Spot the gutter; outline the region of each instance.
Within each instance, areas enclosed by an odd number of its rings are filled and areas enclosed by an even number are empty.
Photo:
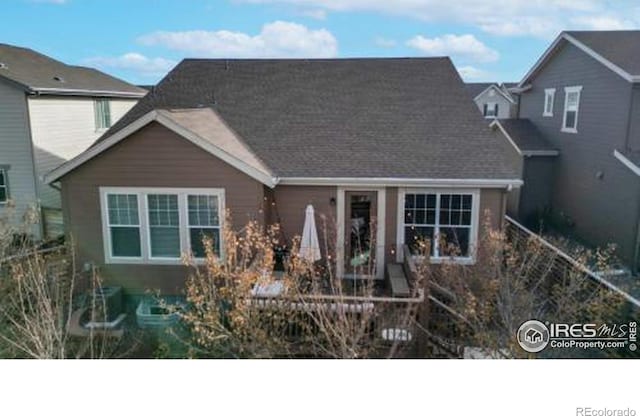
[[[275,180],[276,184],[287,185],[334,186],[393,186],[416,187],[436,187],[477,188],[517,188],[523,185],[522,179],[470,179],[414,178],[360,178],[338,177],[282,177]]]
[[[76,89],[54,88],[30,88],[30,93],[38,95],[78,96],[101,97],[133,98],[141,98],[145,96],[147,92],[142,93],[134,92],[113,91],[105,90],[92,90]]]

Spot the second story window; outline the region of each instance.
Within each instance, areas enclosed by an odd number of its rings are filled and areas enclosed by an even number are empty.
[[[95,99],[94,104],[95,126],[97,131],[102,130],[108,129],[111,125],[110,103],[108,99]]]
[[[7,203],[9,198],[8,182],[7,175],[7,170],[4,168],[0,168],[0,205]]]
[[[495,118],[498,116],[498,112],[499,108],[498,103],[489,102],[489,103],[484,104],[484,106],[483,113],[485,118]]]
[[[578,118],[580,98],[582,86],[574,86],[570,87],[565,87],[565,100],[563,122],[561,131],[571,133],[577,133]]]
[[[555,96],[555,89],[545,89],[545,94],[544,107],[543,116],[546,117],[553,117],[554,98]]]

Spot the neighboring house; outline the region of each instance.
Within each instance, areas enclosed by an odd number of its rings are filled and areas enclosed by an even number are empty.
[[[495,83],[467,83],[466,88],[468,92],[485,118],[492,119],[505,119],[517,117],[517,97],[513,95],[511,89],[515,85],[512,83],[505,83],[501,84]]]
[[[28,207],[39,205],[43,217],[40,225],[33,230],[34,237],[39,238],[45,234],[50,237],[61,233],[61,209],[59,191],[45,184],[41,178],[45,173],[82,152],[133,106],[146,91],[93,69],[67,65],[32,50],[0,43],[0,215],[6,214],[9,200],[16,206],[11,214],[13,221],[20,222]]]
[[[640,31],[571,31],[560,34],[520,83],[520,118],[528,119],[551,147],[559,151],[559,156],[554,158],[553,175],[548,168],[544,181],[551,177],[551,205],[556,224],[592,244],[602,246],[614,242],[618,247],[618,255],[636,269],[639,263],[640,191],[640,47]],[[530,188],[525,184],[521,191],[526,194]]]
[[[224,212],[228,210],[237,229],[250,220],[281,224],[281,241],[289,245],[292,237],[302,233],[306,204],[314,206],[322,248],[325,234],[331,255],[335,256],[338,276],[356,278],[353,266],[363,252],[375,259],[375,278],[384,279],[385,266],[402,260],[403,244],[413,246],[420,236],[432,240],[438,235],[457,245],[459,252],[455,258],[443,247],[433,244],[432,261],[450,260],[474,264],[477,244],[482,235],[485,215],[494,227],[501,227],[508,191],[520,185],[519,172],[509,155],[512,150],[499,134],[491,130],[474,108],[455,69],[448,57],[417,59],[236,60],[184,60],[141,101],[87,151],[48,174],[46,182],[61,185],[66,229],[74,238],[79,262],[97,264],[108,284],[123,285],[129,293],[142,293],[150,287],[174,294],[183,288],[186,273],[179,254],[191,251],[197,258],[203,255],[201,235],[211,236],[220,253]]]

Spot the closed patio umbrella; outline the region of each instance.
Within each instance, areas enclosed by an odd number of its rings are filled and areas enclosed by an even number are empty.
[[[306,212],[304,225],[300,247],[300,256],[310,262],[314,262],[321,259],[321,256],[315,220],[313,205],[308,205],[306,208]]]

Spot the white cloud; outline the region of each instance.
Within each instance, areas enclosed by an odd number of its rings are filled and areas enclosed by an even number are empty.
[[[149,46],[162,46],[194,56],[205,57],[294,57],[303,58],[335,57],[338,52],[338,44],[336,38],[326,29],[312,30],[303,25],[290,22],[276,21],[264,25],[259,34],[255,35],[225,30],[211,31],[197,30],[176,32],[160,31],[141,36],[138,40],[141,44]]]
[[[634,25],[631,21],[612,16],[583,16],[572,19],[572,24],[586,30],[618,30],[633,29]]]
[[[450,56],[464,60],[476,62],[493,62],[499,60],[499,53],[495,50],[490,48],[470,34],[460,35],[449,34],[438,37],[428,38],[418,35],[407,41],[407,45],[429,56]]]
[[[391,48],[396,46],[398,44],[395,40],[382,37],[376,37],[374,40],[375,45],[382,48]]]
[[[131,52],[115,57],[96,57],[88,58],[83,61],[84,64],[97,67],[103,69],[111,69],[128,70],[133,71],[144,77],[157,77],[165,74],[177,64],[175,61],[159,57],[155,58],[149,58],[139,53]]]
[[[465,81],[470,81],[474,80],[485,79],[489,77],[489,73],[485,71],[472,66],[463,66],[457,68],[457,69],[461,76]]]
[[[325,20],[327,16],[327,14],[326,10],[322,9],[307,9],[299,12],[301,16],[307,17],[318,20]]]
[[[616,19],[626,18],[629,10],[636,5],[636,0],[618,0],[614,2],[607,0],[462,0],[450,1],[443,5],[443,0],[269,0],[239,0],[251,3],[282,3],[291,4],[301,7],[317,8],[337,12],[375,12],[387,15],[405,16],[427,21],[441,21],[468,24],[495,35],[510,36],[528,35],[543,38],[552,38],[564,29],[579,27],[578,22],[572,24],[573,20],[591,21],[591,28],[608,27]],[[639,27],[640,19],[627,22],[634,27]],[[601,15],[612,14],[608,22],[601,19]]]

